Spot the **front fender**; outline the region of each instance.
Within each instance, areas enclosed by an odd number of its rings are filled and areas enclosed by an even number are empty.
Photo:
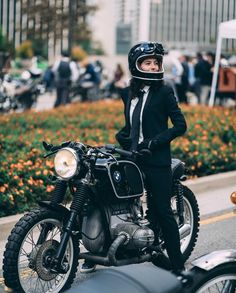
[[[192,262],[192,266],[193,265],[202,269],[208,271],[224,263],[232,262],[236,262],[236,250],[230,249],[228,250],[223,250],[215,251],[211,253],[204,255],[201,257]]]
[[[59,212],[61,214],[67,215],[69,214],[69,210],[65,207],[59,204],[51,204],[51,202],[49,201],[42,201],[38,202],[39,206],[44,208],[48,208],[47,209]]]

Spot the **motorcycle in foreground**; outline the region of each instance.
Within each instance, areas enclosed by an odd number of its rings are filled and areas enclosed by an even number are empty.
[[[236,293],[236,249],[230,249],[228,250],[221,250],[212,252],[201,257],[192,262],[193,266],[189,273],[193,278],[194,281],[188,286],[186,288],[186,292],[191,293],[205,293],[209,292],[222,293]],[[236,205],[236,192],[231,193],[231,202]]]
[[[142,199],[145,193],[145,179],[135,160],[148,153],[143,153],[125,151],[112,145],[101,147],[86,146],[79,142],[69,142],[56,146],[43,142],[44,147],[48,153],[45,157],[55,154],[54,162],[55,174],[55,189],[50,201],[39,202],[39,208],[33,210],[24,215],[15,226],[12,231],[5,248],[3,264],[3,274],[6,286],[17,292],[61,292],[69,288],[73,282],[78,268],[78,259],[85,259],[104,266],[120,266],[150,261],[156,266],[160,265],[160,256],[166,253],[161,228],[155,235],[146,216],[149,208],[145,206]],[[184,163],[177,159],[172,159],[173,180],[172,187],[173,193],[171,201],[174,214],[178,223],[181,242],[181,250],[186,261],[189,257],[196,243],[199,227],[199,208],[195,197],[191,190],[180,182],[186,179]],[[69,208],[63,205],[65,198],[69,193],[73,197]],[[87,252],[79,251],[82,243]]]

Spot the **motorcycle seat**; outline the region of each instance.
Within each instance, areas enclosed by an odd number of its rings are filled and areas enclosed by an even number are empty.
[[[167,271],[160,268],[145,264],[134,265],[128,265],[123,267],[115,268],[103,269],[98,272],[91,278],[84,281],[79,285],[69,290],[68,293],[76,293],[80,292],[87,293],[95,293],[99,292],[108,293],[118,293],[122,292],[137,293],[176,293],[183,292],[183,288],[181,283],[176,276]]]

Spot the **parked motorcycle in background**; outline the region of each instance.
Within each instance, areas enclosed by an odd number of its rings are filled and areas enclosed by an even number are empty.
[[[0,112],[8,112],[17,110],[22,111],[30,109],[34,106],[37,101],[38,96],[42,91],[41,79],[42,72],[40,71],[26,70],[21,74],[20,78],[14,78],[7,74],[4,76],[2,81],[0,81]]]
[[[103,147],[96,147],[86,146],[79,142],[68,142],[56,146],[44,142],[44,147],[48,153],[45,157],[55,155],[54,161],[55,173],[55,189],[50,201],[44,201],[39,203],[40,208],[31,211],[21,218],[12,231],[5,248],[3,264],[3,273],[5,284],[16,292],[60,292],[70,288],[77,272],[79,259],[85,259],[104,266],[121,266],[149,261],[160,267],[160,260],[166,259],[165,245],[160,227],[155,236],[145,211],[146,207],[142,199],[145,195],[145,180],[141,171],[136,163],[140,156],[148,155],[147,152],[128,152],[111,145]],[[177,159],[173,159],[172,164],[173,179],[172,186],[172,208],[179,227],[181,246],[184,260],[188,259],[196,243],[199,227],[199,208],[195,197],[191,190],[180,182],[186,179],[184,163]],[[67,194],[71,193],[72,201],[68,209],[63,204]],[[88,252],[80,252],[81,243]]]

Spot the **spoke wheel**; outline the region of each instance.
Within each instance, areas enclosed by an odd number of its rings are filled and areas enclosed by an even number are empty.
[[[13,289],[17,292],[38,293],[55,292],[53,293],[60,292],[69,287],[73,281],[77,269],[79,249],[78,242],[75,238],[70,237],[62,263],[70,268],[68,270],[64,275],[50,272],[51,262],[59,246],[62,229],[62,217],[57,213],[45,210],[37,210],[28,214],[21,219],[13,230],[8,240],[4,254],[4,266],[3,266],[5,282],[7,286]],[[43,230],[45,227],[49,227],[42,241],[39,240]]]
[[[208,271],[205,271],[197,267],[193,267],[191,271],[191,275],[193,276],[193,284],[185,289],[190,293],[236,293],[236,263],[225,263],[218,266]]]

